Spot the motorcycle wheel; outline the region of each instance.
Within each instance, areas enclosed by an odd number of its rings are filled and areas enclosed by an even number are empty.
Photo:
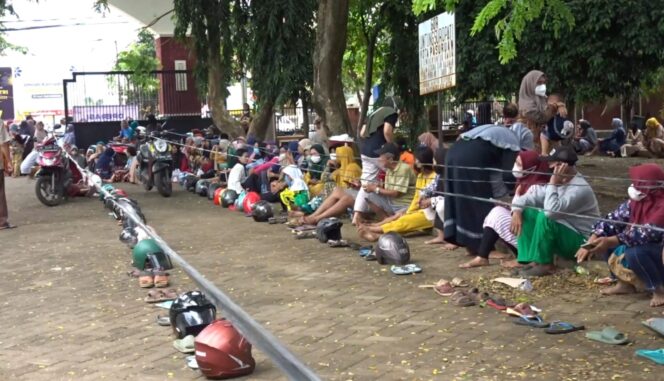
[[[35,192],[36,190],[36,195],[40,202],[47,206],[51,207],[56,206],[62,203],[63,199],[63,195],[62,191],[58,185],[59,179],[55,179],[56,184],[55,189],[53,189],[51,176],[45,176],[43,177],[38,177],[36,181]]]
[[[155,180],[157,187],[159,193],[164,197],[170,197],[172,193],[172,186],[171,179],[169,175],[167,170],[163,170],[165,171],[160,171],[154,174]]]
[[[147,170],[140,172],[140,179],[145,190],[147,191],[151,191],[153,187],[153,183],[152,179],[148,179],[147,176],[147,174],[145,173]]]

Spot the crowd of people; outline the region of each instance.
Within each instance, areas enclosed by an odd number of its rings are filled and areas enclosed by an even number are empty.
[[[412,146],[396,132],[400,114],[393,101],[369,114],[357,141],[347,136],[328,137],[320,119],[316,119],[316,132],[312,138],[281,144],[259,141],[251,134],[233,139],[224,134],[213,136],[212,132],[194,131],[181,140],[170,140],[174,167],[173,180],[206,179],[221,183],[238,193],[256,192],[262,200],[281,205],[291,224],[312,226],[326,218],[348,216],[364,241],[376,241],[385,233],[412,234],[434,231],[435,237],[425,243],[442,245],[446,251],[461,247],[473,258],[459,265],[464,269],[491,265],[489,258],[501,258],[503,266],[511,268],[522,276],[546,276],[556,272],[556,256],[581,263],[592,257],[605,259],[612,272],[608,282],[616,284],[601,291],[606,294],[626,293],[644,289],[652,293],[651,306],[664,305],[664,265],[662,255],[664,233],[664,172],[657,164],[641,164],[630,169],[631,184],[626,192],[629,199],[606,216],[601,217],[597,199],[590,184],[576,167],[581,154],[620,156],[661,157],[664,153],[664,127],[654,118],[648,118],[643,131],[634,123],[627,133],[620,118],[613,118],[611,136],[600,140],[588,121],[569,121],[563,97],[555,94],[547,95],[545,73],[533,70],[524,77],[520,87],[518,104],[505,104],[499,123],[468,127],[449,149],[430,132],[422,133]],[[128,160],[123,168],[113,168],[115,150],[101,142],[81,155],[72,143],[73,157],[108,181],[136,181],[136,150],[127,150]],[[21,174],[34,144],[44,140],[43,126],[26,121],[8,128],[11,138],[11,157],[4,165]],[[116,140],[122,143],[135,143],[137,122],[125,121]],[[499,241],[509,250],[507,254],[496,250]]]

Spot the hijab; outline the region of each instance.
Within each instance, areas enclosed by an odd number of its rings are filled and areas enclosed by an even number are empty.
[[[295,165],[289,165],[283,168],[283,174],[289,178],[290,182],[289,186],[290,190],[297,192],[298,191],[308,191],[308,188],[304,180],[303,172]]]
[[[103,153],[100,156],[97,161],[95,168],[100,171],[106,171],[110,170],[110,165],[112,161],[115,152],[114,151],[111,147],[107,147]]]
[[[75,134],[75,129],[73,124],[68,124],[66,127],[66,131],[64,135],[63,140],[65,144],[73,145],[76,143]]]
[[[624,131],[623,121],[621,119],[617,118],[613,118],[611,124],[611,125],[615,131],[621,129]]]
[[[308,167],[309,173],[312,179],[320,179],[329,159],[330,158],[325,155],[325,151],[323,146],[319,144],[315,144],[310,148],[317,151],[320,156],[320,161],[317,163],[313,163],[311,160],[311,156],[309,156],[309,160]]]
[[[629,173],[633,186],[647,195],[640,201],[629,200],[630,216],[629,223],[646,224],[664,227],[664,172],[659,165],[653,163],[649,163],[629,168]]]
[[[538,153],[534,151],[523,151],[519,153],[522,163],[523,176],[517,180],[517,190],[516,195],[520,196],[526,193],[529,188],[534,185],[547,183],[550,178],[551,174],[542,174],[549,171],[548,163],[544,161],[541,161]],[[526,173],[528,172],[537,172],[535,173]]]
[[[347,146],[341,146],[336,149],[336,160],[340,167],[332,173],[331,177],[337,185],[343,188],[347,188],[348,186],[347,182],[352,182],[360,179],[362,170],[360,166],[355,161],[353,157],[353,149]]]
[[[435,151],[439,146],[439,140],[430,132],[425,132],[418,137],[418,140],[420,144],[429,148],[433,151],[435,152]]]
[[[519,111],[524,117],[538,124],[543,124],[547,122],[549,118],[545,117],[545,112],[548,106],[546,97],[535,94],[535,90],[537,83],[544,74],[543,72],[536,70],[532,70],[523,77],[520,87],[519,94]]]
[[[45,130],[44,125],[42,122],[38,122],[35,126],[35,140],[39,143],[43,142],[47,137],[47,133]]]

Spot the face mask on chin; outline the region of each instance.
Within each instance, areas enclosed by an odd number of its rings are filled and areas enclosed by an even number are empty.
[[[630,199],[637,202],[642,200],[648,195],[644,193],[635,188],[632,184],[628,188],[628,195]]]

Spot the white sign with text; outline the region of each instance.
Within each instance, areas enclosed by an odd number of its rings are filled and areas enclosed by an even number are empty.
[[[419,66],[420,94],[423,95],[447,89],[456,86],[455,35],[455,23],[454,14],[450,13],[443,13],[419,24]]]

